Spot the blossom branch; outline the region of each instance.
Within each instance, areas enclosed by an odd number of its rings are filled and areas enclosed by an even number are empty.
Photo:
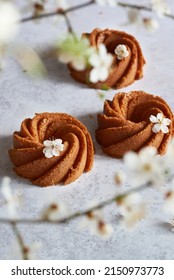
[[[62,12],[63,17],[64,16],[68,30],[70,33],[75,34],[75,31],[74,33],[73,28],[70,21],[69,20],[68,16],[66,15],[68,14],[63,11]]]
[[[21,19],[21,22],[25,22],[33,20],[41,19],[44,18],[58,15],[62,15],[62,9],[57,9],[59,10],[47,13],[43,13],[39,15],[36,16],[36,15]],[[93,0],[91,1],[89,1],[89,2],[68,8],[63,11],[63,14],[66,14],[70,12],[84,8],[93,4],[95,4],[95,1]]]
[[[15,235],[21,251],[22,255],[22,259],[25,260],[29,260],[28,255],[28,248],[25,246],[23,238],[17,226],[17,223],[14,221],[9,221],[10,225],[11,224],[13,231]]]
[[[23,224],[40,224],[44,223],[57,224],[63,224],[68,222],[76,218],[87,215],[96,210],[102,209],[103,208],[111,204],[120,200],[120,198],[127,196],[135,192],[139,192],[151,186],[150,182],[149,184],[145,184],[134,188],[132,188],[127,191],[120,194],[118,194],[109,199],[94,206],[86,210],[82,211],[75,212],[75,213],[68,216],[67,217],[56,220],[38,219],[10,219],[0,218],[0,223],[6,223],[4,224],[10,223],[14,224],[18,223]]]
[[[62,14],[62,9],[59,9],[55,11],[47,13],[43,13],[39,15],[35,15],[21,19],[20,23],[21,22],[28,22],[28,21],[40,19],[54,16],[59,15],[65,15],[68,13],[84,8],[92,5],[95,4],[95,0],[93,0],[86,3],[71,7],[64,10]],[[118,2],[117,5],[124,8],[129,8],[138,10],[142,10],[150,12],[152,12],[152,9],[153,8],[142,5],[133,4]],[[164,13],[164,16],[168,17],[172,19],[174,19],[174,15],[166,13]]]
[[[150,12],[152,12],[152,8],[150,7],[145,6],[143,5],[139,5],[126,3],[118,2],[117,5],[124,8],[129,8],[138,10],[142,10]],[[168,17],[172,19],[174,19],[174,15],[166,13],[164,13],[164,16]]]

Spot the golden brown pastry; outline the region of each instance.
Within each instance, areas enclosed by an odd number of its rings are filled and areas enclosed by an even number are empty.
[[[98,142],[102,147],[104,152],[110,156],[118,158],[122,157],[127,152],[131,150],[137,151],[146,146],[152,146],[157,148],[159,154],[164,154],[166,151],[167,145],[173,133],[173,114],[167,103],[161,98],[157,96],[146,93],[142,91],[133,91],[127,94],[122,92],[115,95],[112,101],[106,100],[104,104],[104,113],[98,115],[98,128],[96,131],[96,138]]]
[[[83,71],[79,71],[74,68],[71,64],[68,65],[70,72],[71,76],[76,80],[82,83],[85,83],[94,88],[101,89],[113,88],[117,89],[125,87],[131,84],[136,80],[143,78],[143,67],[145,63],[145,60],[142,53],[141,48],[137,40],[133,36],[121,31],[107,29],[103,30],[96,28],[91,33],[87,33],[83,34],[83,37],[88,37],[89,41],[92,46],[97,47],[101,44],[105,45],[108,52],[113,55],[113,63],[112,63],[108,78],[104,81],[100,82],[92,83],[89,80],[89,73],[91,68],[86,69]],[[121,54],[122,50],[119,51],[119,45],[126,49],[127,53],[125,57],[121,58],[119,54]],[[116,47],[118,49],[116,52]]]
[[[12,162],[15,166],[14,171],[20,176],[31,180],[34,185],[45,186],[54,185],[62,182],[66,185],[76,180],[84,171],[87,172],[91,170],[93,163],[94,152],[93,145],[89,132],[81,122],[72,116],[62,113],[43,113],[39,114],[36,114],[33,119],[28,118],[23,121],[19,132],[14,132],[13,138],[14,148],[9,150],[9,155]]]

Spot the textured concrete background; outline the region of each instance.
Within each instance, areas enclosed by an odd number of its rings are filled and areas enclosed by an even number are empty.
[[[0,74],[0,177],[6,175],[11,178],[13,189],[19,188],[24,203],[21,216],[26,217],[35,217],[39,215],[48,195],[57,197],[59,201],[63,201],[73,211],[83,208],[93,200],[102,201],[112,196],[116,191],[113,177],[115,172],[122,166],[120,161],[105,156],[93,137],[96,126],[96,114],[102,111],[103,103],[95,91],[73,81],[70,77],[66,68],[52,59],[45,59],[49,75],[43,80],[31,80],[22,70],[14,59],[8,58],[6,67]],[[78,181],[66,187],[57,186],[43,189],[32,185],[26,180],[19,178],[13,173],[11,164],[9,160],[7,151],[12,146],[12,135],[14,131],[19,129],[21,121],[27,117],[33,117],[35,112],[65,112],[78,118],[87,126],[94,140],[96,151],[94,167],[90,173],[83,174]],[[105,213],[108,220],[114,226],[114,233],[109,240],[104,241],[97,237],[90,236],[88,231],[79,231],[78,226],[80,219],[73,221],[66,225],[45,225],[23,226],[19,227],[24,236],[25,242],[29,245],[35,242],[40,242],[44,245],[38,253],[38,258],[45,259],[174,259],[174,234],[170,231],[168,226],[169,218],[163,214],[162,205],[162,195],[155,190],[148,190],[144,192],[144,197],[150,202],[148,218],[143,221],[132,231],[126,231],[117,223],[117,210],[115,205],[110,206],[105,209]],[[173,45],[174,21],[166,18],[160,20],[160,29],[151,34],[144,30],[130,25],[124,26],[120,25],[126,22],[126,13],[124,9],[118,8],[114,9],[110,8],[104,9],[94,6],[73,13],[69,16],[74,28],[78,33],[89,31],[96,27],[125,30],[135,36],[141,44],[147,63],[144,69],[144,78],[123,90],[127,92],[131,90],[143,90],[163,97],[174,111],[174,96],[173,69],[174,62]],[[66,29],[63,21],[56,25],[54,19],[45,19],[36,24],[30,22],[23,24],[16,42],[24,43],[33,47],[42,55],[47,52],[52,44]],[[13,246],[15,238],[9,225],[0,225],[0,259],[13,258]],[[106,98],[111,99],[117,91],[112,91],[105,92]],[[5,217],[7,213],[3,204],[0,209],[0,216]],[[4,202],[0,193],[0,205]],[[170,1],[174,11],[174,3]],[[89,114],[93,115],[93,119],[89,118]],[[81,1],[71,1],[76,3]]]

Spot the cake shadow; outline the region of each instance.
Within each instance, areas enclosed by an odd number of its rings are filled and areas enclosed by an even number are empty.
[[[52,47],[50,47],[40,52],[40,56],[48,72],[48,74],[47,79],[57,83],[61,83],[72,84],[78,87],[80,87],[89,88],[84,84],[80,84],[72,79],[66,64],[60,63],[57,58],[56,51],[56,49]]]
[[[162,230],[167,233],[168,232],[172,232],[172,228],[173,228],[172,224],[170,222],[162,221],[158,221],[157,223],[156,221],[156,225],[159,229],[160,227],[160,230]]]
[[[95,137],[95,132],[98,126],[97,121],[97,116],[98,112],[94,112],[94,113],[85,114],[76,116],[76,118],[84,124],[88,130],[91,136],[94,146],[95,154],[102,157],[104,156],[108,156],[102,151],[102,149],[100,145],[97,141]]]
[[[9,157],[8,150],[12,147],[13,143],[13,141],[12,136],[1,136],[0,139],[0,155],[1,153],[0,162],[0,176],[2,177],[7,176],[11,178],[16,179],[16,177],[13,171],[13,167]]]

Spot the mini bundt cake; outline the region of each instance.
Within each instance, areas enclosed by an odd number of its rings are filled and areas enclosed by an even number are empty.
[[[35,115],[33,119],[28,118],[23,121],[19,132],[14,132],[13,138],[14,148],[9,150],[9,155],[12,162],[15,166],[14,171],[20,176],[31,180],[34,185],[45,186],[54,185],[62,182],[66,185],[76,180],[84,171],[87,172],[91,170],[93,164],[94,150],[92,141],[89,133],[86,127],[77,119],[69,115],[62,113],[41,113]]]
[[[115,95],[112,101],[106,100],[104,104],[104,114],[98,114],[98,128],[96,131],[96,138],[98,142],[102,147],[103,151],[110,156],[117,158],[121,158],[127,151],[137,151],[146,146],[154,146],[162,156],[166,151],[167,145],[173,133],[173,114],[167,103],[161,98],[157,96],[146,93],[142,91],[133,91],[127,94],[122,92]]]
[[[113,58],[113,61],[109,71],[109,76],[105,81],[101,81],[94,83],[90,82],[89,75],[91,68],[89,67],[83,71],[79,71],[74,68],[72,64],[68,65],[70,72],[71,76],[76,80],[82,83],[85,83],[94,88],[101,89],[113,88],[117,89],[125,87],[131,84],[136,80],[143,78],[143,67],[145,63],[145,60],[142,53],[141,48],[137,40],[131,35],[121,31],[107,29],[103,30],[96,28],[90,33],[84,33],[83,36],[89,39],[90,45],[98,48],[100,44],[104,44],[106,48],[108,53],[112,54]]]

